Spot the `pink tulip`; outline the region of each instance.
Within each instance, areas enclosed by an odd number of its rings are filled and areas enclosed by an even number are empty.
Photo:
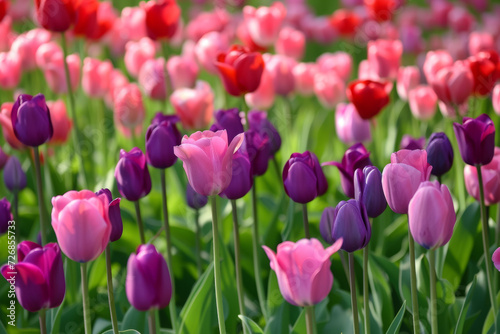
[[[421,85],[409,91],[409,97],[408,95],[410,109],[415,118],[423,120],[428,120],[432,118],[436,112],[437,102],[437,97],[434,91],[430,86],[425,85]]]
[[[294,82],[293,69],[296,65],[296,61],[289,57],[282,55],[276,55],[264,54],[265,67],[272,79],[273,84],[275,93],[280,95],[285,96],[292,92],[294,89]]]
[[[493,159],[491,162],[481,167],[482,176],[483,180],[483,184],[485,203],[488,206],[496,204],[500,202],[500,147],[495,147]],[[464,176],[466,188],[470,196],[474,197],[478,201],[480,200],[479,185],[476,166],[465,165],[464,172]]]
[[[117,69],[113,69],[109,75],[109,87],[104,98],[107,106],[112,109],[114,105],[114,103],[117,93],[119,93],[121,89],[129,84],[129,82],[127,78],[121,71]]]
[[[199,129],[207,127],[211,120],[213,112],[214,96],[213,92],[208,83],[198,80],[194,88],[182,88],[175,91],[173,93],[170,97],[170,101],[174,108],[176,113],[181,120],[182,124],[185,129]]]
[[[256,8],[249,6],[244,6],[243,11],[244,19],[251,37],[253,41],[259,45],[264,46],[271,46],[277,39],[283,22],[286,16],[286,7],[280,2],[275,2],[269,7],[262,7]]]
[[[0,22],[0,52],[9,51],[14,40],[15,40],[16,36],[14,32],[12,30],[12,19],[8,16],[7,16],[1,21]]]
[[[245,94],[245,100],[249,107],[253,109],[260,110],[266,110],[270,108],[274,103],[275,98],[275,94],[272,76],[267,69],[264,69],[261,78],[260,84],[256,91],[249,93]]]
[[[400,37],[403,47],[404,53],[410,53],[417,54],[424,50],[424,42],[422,38],[422,32],[419,26],[415,24],[402,24],[400,28]]]
[[[84,63],[82,71],[82,86],[83,90],[89,97],[98,98],[103,98],[107,93],[109,89],[109,85],[110,75],[113,70],[113,66],[110,61],[101,61],[97,59],[87,57],[84,59]]]
[[[66,77],[62,55],[57,55],[52,58],[50,62],[43,67],[42,67],[44,74],[46,80],[49,87],[54,93],[59,94],[63,94],[67,93],[67,88]],[[72,90],[75,91],[79,84],[80,80],[80,59],[78,54],[72,54],[66,57],[66,61],[69,69],[70,77],[70,81]]]
[[[210,131],[197,132],[188,137],[185,135],[182,140],[181,145],[174,147],[174,154],[183,161],[183,166],[188,178],[189,183],[198,194],[206,196],[212,196],[217,195],[226,189],[231,182],[232,174],[232,161],[233,155],[241,145],[244,139],[244,134],[238,134],[229,144],[226,130],[214,132]]]
[[[12,44],[11,48],[12,52],[16,54],[21,60],[23,69],[25,71],[34,69],[36,66],[36,54],[38,49],[41,45],[46,43],[50,41],[51,37],[51,33],[48,31],[40,28],[36,28],[20,35],[16,38]]]
[[[438,101],[439,110],[443,116],[451,119],[455,119],[457,116],[457,114],[455,106],[448,104],[443,103],[442,101]],[[458,110],[460,116],[464,116],[466,115],[469,108],[468,102],[464,102],[463,104],[457,106]]]
[[[473,31],[469,36],[469,44],[468,42],[469,55],[473,56],[482,51],[496,50],[495,40],[491,34],[486,32],[481,32]]]
[[[190,58],[186,57],[178,56],[172,56],[167,62],[167,66],[169,78],[174,90],[181,88],[191,88],[195,85],[199,70],[198,66],[194,60]]]
[[[399,68],[397,80],[397,86],[396,86],[399,97],[406,102],[408,99],[408,94],[411,90],[419,85],[420,79],[420,72],[417,66],[408,66]]]
[[[310,16],[306,16],[301,22],[301,29],[305,32],[307,40],[311,39],[319,43],[324,44],[331,44],[337,39],[338,35],[337,31],[330,22],[330,18],[326,16],[317,17],[312,15]]]
[[[55,42],[50,41],[39,46],[36,52],[35,57],[35,61],[37,66],[43,70],[47,66],[52,63],[55,59],[62,58],[63,54],[62,48]]]
[[[446,104],[457,105],[464,104],[472,93],[474,86],[474,77],[468,65],[463,62],[457,61],[451,66],[441,69],[436,75],[430,83],[440,101]]]
[[[448,15],[448,25],[457,33],[463,32],[467,32],[471,30],[475,20],[473,16],[468,9],[458,6],[454,6]]]
[[[346,52],[339,51],[334,53],[324,53],[317,59],[318,69],[321,72],[326,72],[332,70],[336,72],[339,78],[346,82],[350,79],[353,63],[351,55]]]
[[[166,88],[165,83],[165,61],[162,57],[157,59],[150,59],[145,62],[142,66],[139,72],[138,81],[144,93],[149,97],[156,100],[165,100],[167,96]]]
[[[336,108],[335,117],[336,132],[339,139],[347,145],[351,145],[358,142],[366,142],[371,141],[371,137],[370,120],[363,120],[359,115],[354,105],[351,104],[339,103]]]
[[[430,51],[427,53],[423,67],[423,71],[425,76],[428,83],[431,83],[436,75],[442,69],[453,65],[453,59],[447,51],[443,50],[438,50],[434,51]]]
[[[128,40],[138,41],[147,36],[146,30],[145,17],[145,12],[143,8],[139,7],[126,7],[122,9],[122,10],[120,19],[122,23],[122,28],[121,32],[127,34]]]
[[[14,132],[11,119],[11,114],[13,103],[9,102],[1,104],[0,113],[0,124],[2,128],[2,133],[4,138],[10,146],[14,149],[21,150],[25,148],[25,145],[20,142],[17,138]]]
[[[299,63],[294,67],[292,72],[294,76],[295,87],[295,91],[299,94],[303,96],[311,96],[314,92],[314,80],[315,76],[318,71],[318,66],[314,63]]]
[[[14,89],[19,84],[21,77],[21,59],[15,53],[11,52],[0,52],[0,88],[7,90]]]
[[[154,59],[156,52],[156,44],[150,39],[144,36],[140,41],[136,42],[131,41],[126,44],[126,50],[124,60],[127,70],[133,77],[137,77],[142,66],[147,60]]]
[[[336,73],[332,71],[324,73],[325,72],[319,72],[315,75],[314,82],[314,91],[318,99],[325,108],[333,108],[340,102],[344,100],[345,96],[345,84],[342,79],[338,77]]]
[[[15,21],[21,21],[29,19],[33,9],[33,1],[29,0],[18,0],[14,1],[11,1],[8,9],[8,13],[9,17],[13,19]]]
[[[111,232],[111,225],[108,214],[108,200],[105,194],[97,196],[94,192],[87,190],[80,191],[70,191],[61,196],[52,197],[52,203],[53,207],[51,215],[52,221],[52,226],[54,230],[60,247],[64,254],[74,261],[82,263],[88,262],[96,259],[104,250],[108,244]]]
[[[46,103],[48,108],[49,108],[51,120],[53,127],[53,135],[49,142],[49,143],[57,145],[64,144],[67,140],[72,127],[72,120],[68,117],[66,108],[65,104],[61,99],[56,101],[47,101]]]
[[[137,85],[132,83],[133,84],[128,84],[117,91],[115,96],[114,107],[114,116],[116,127],[127,137],[131,137],[132,131],[138,136],[142,131],[142,127],[145,116],[145,111],[143,103],[142,95]]]
[[[301,31],[294,29],[290,27],[285,27],[280,31],[278,39],[275,46],[277,53],[290,57],[299,62],[302,58],[304,53],[306,40],[305,41],[305,36]]]
[[[496,114],[500,116],[500,84],[497,84],[494,88],[492,92],[492,100],[493,108]]]
[[[222,32],[230,22],[231,18],[230,14],[224,9],[216,7],[213,11],[209,12],[202,12],[192,19],[189,22],[186,28],[186,34],[187,38],[195,42],[199,41],[203,36],[211,32]]]
[[[214,64],[219,53],[224,52],[229,48],[229,43],[228,39],[226,35],[218,32],[210,32],[202,37],[196,44],[195,49],[196,58],[202,67],[207,71],[212,74],[218,74],[217,70]]]
[[[499,246],[494,252],[492,256],[492,260],[494,263],[495,268],[499,271],[500,271],[500,247]]]
[[[375,41],[370,41],[368,44],[368,61],[371,67],[380,78],[392,80],[397,78],[399,68],[403,49],[402,41],[396,40],[384,40],[380,39]]]
[[[302,239],[295,243],[290,241],[286,241],[278,245],[277,254],[266,246],[262,246],[266,253],[270,261],[271,270],[274,270],[277,276],[279,288],[284,299],[293,305],[305,307],[314,305],[319,303],[329,294],[333,284],[333,275],[330,268],[331,264],[330,257],[342,247],[342,238],[338,240],[331,246],[325,249],[319,240],[313,238],[311,239]]]

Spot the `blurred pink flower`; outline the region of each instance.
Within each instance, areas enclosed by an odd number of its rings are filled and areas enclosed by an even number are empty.
[[[276,42],[275,48],[278,54],[281,54],[292,58],[299,62],[302,58],[305,50],[305,42],[306,44],[305,35],[301,31],[294,29],[290,27],[284,27],[280,32],[278,38]]]
[[[155,42],[148,38],[149,37],[145,37],[137,42],[131,41],[126,44],[126,50],[124,60],[126,68],[130,75],[137,78],[138,75],[143,64],[147,61],[155,58],[156,51],[156,47]]]
[[[0,52],[0,87],[4,90],[11,90],[17,87],[20,81],[22,72],[21,65],[22,67],[21,60],[18,55],[12,52]]]
[[[182,88],[174,91],[170,97],[170,101],[174,108],[176,113],[181,120],[183,127],[188,130],[204,128],[208,126],[212,118],[213,111],[214,95],[208,83],[198,80],[194,88]]]
[[[113,67],[110,61],[101,61],[97,59],[87,57],[84,59],[84,63],[82,71],[82,86],[83,90],[89,97],[98,98],[102,98],[108,93],[109,87],[110,74],[113,69]]]
[[[181,56],[173,56],[168,59],[167,64],[168,73],[171,85],[173,90],[181,88],[191,88],[195,85],[199,70],[198,66],[194,60],[190,58]]]
[[[142,127],[145,116],[145,110],[141,92],[136,84],[131,83],[124,86],[118,90],[116,92],[114,103],[114,114],[115,124],[120,131],[127,137],[132,136],[132,130],[135,135],[140,135],[142,131]]]
[[[293,72],[295,84],[295,91],[299,94],[303,96],[311,96],[314,92],[314,80],[315,76],[318,71],[318,66],[314,63],[299,63],[293,68]]]
[[[53,135],[49,142],[51,144],[64,144],[67,140],[70,132],[72,128],[72,120],[69,119],[64,101],[60,100],[55,101],[47,101],[46,103],[48,108],[49,108],[51,120],[53,127]]]
[[[286,16],[286,7],[280,2],[274,2],[270,7],[261,7],[257,8],[250,6],[245,6],[243,10],[244,19],[250,35],[253,41],[262,46],[270,46],[276,41],[283,22]]]
[[[142,66],[139,72],[138,81],[140,86],[145,94],[149,97],[156,100],[165,100],[167,96],[165,81],[165,62],[164,58],[158,58],[156,59],[150,59],[145,62]]]
[[[249,107],[253,109],[260,110],[266,110],[270,108],[274,103],[275,98],[275,94],[272,76],[265,68],[261,77],[260,85],[255,92],[245,94],[245,100]]]
[[[218,73],[216,68],[214,64],[219,53],[224,52],[229,48],[229,42],[227,37],[225,34],[217,32],[210,32],[203,36],[197,43],[195,47],[195,53],[198,61],[203,68],[207,71],[212,74]]]
[[[22,61],[22,66],[25,71],[34,69],[36,66],[36,54],[38,49],[41,45],[46,43],[50,41],[51,37],[51,33],[45,29],[37,28],[29,31],[18,36],[14,41],[11,47],[11,52],[15,53]]]

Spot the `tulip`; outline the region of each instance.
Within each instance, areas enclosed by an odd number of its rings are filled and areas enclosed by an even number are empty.
[[[257,52],[252,52],[245,47],[233,45],[228,52],[219,54],[215,63],[222,81],[228,93],[234,96],[239,96],[245,93],[250,93],[255,91],[259,86],[264,68],[264,62],[261,54]]]
[[[49,87],[54,93],[59,94],[67,93],[67,83],[63,60],[64,58],[62,53],[57,52],[50,58],[49,62],[41,66],[39,65],[43,71],[47,83]],[[69,71],[72,91],[75,91],[79,84],[80,80],[80,59],[77,54],[73,54],[66,57],[66,61]],[[43,50],[41,46],[37,52],[37,58],[39,51]]]
[[[48,41],[48,42],[41,44],[36,51],[35,58],[35,62],[38,67],[42,69],[46,67],[54,61],[54,59],[63,58],[63,51],[61,47],[56,43],[52,41]]]
[[[492,260],[494,263],[496,269],[500,271],[500,247],[494,251],[494,252],[492,256]]]
[[[229,27],[227,26],[231,24],[231,15],[227,12],[225,8],[221,6],[215,6],[214,10],[207,12],[201,11],[191,18],[185,30],[186,38],[195,42],[199,40],[206,34],[214,31],[217,32],[222,32]]]
[[[331,44],[334,42],[338,35],[337,31],[334,28],[331,24],[329,18],[325,16],[305,16],[301,23],[304,31],[305,29],[307,39],[312,39],[318,43],[326,45]]]
[[[315,76],[318,71],[316,63],[299,63],[293,68],[292,72],[294,77],[295,87],[295,91],[299,94],[303,96],[311,96],[314,92],[314,82]]]
[[[281,293],[286,301],[293,305],[300,306],[309,306],[314,305],[322,301],[329,293],[333,284],[333,275],[330,268],[331,264],[330,257],[339,250],[342,244],[342,240],[339,240],[325,250],[318,239],[302,239],[295,243],[286,241],[278,245],[277,254],[266,246],[262,246],[270,260],[271,269],[275,271],[278,279],[278,283]]]
[[[166,261],[151,243],[146,245],[141,245],[137,248],[137,252],[130,255],[127,265],[126,292],[127,298],[134,308],[140,311],[146,311],[155,308],[161,309],[169,305],[172,294],[172,286],[171,279]]]
[[[97,0],[82,0],[81,3],[77,9],[75,26],[73,31],[76,36],[81,36],[91,40],[100,40],[104,35],[110,31],[116,19],[116,15],[111,2],[106,1],[100,2]]]
[[[422,31],[420,27],[415,24],[404,24],[399,28],[400,38],[403,45],[403,49],[404,53],[409,53],[418,54],[424,50],[424,41],[422,37]]]
[[[363,169],[359,168],[355,171],[354,178],[354,187],[355,199],[364,205],[366,209],[368,217],[374,218],[383,213],[387,206],[387,202],[384,195],[382,185],[382,175],[376,166],[365,166]]]
[[[181,88],[191,88],[195,86],[196,80],[199,72],[198,66],[194,60],[190,58],[186,57],[176,56],[172,56],[168,61],[166,66],[167,66],[169,78],[170,79],[174,90]]]
[[[200,39],[198,41],[195,47],[195,51],[196,57],[201,66],[211,74],[217,74],[217,69],[215,65],[215,62],[219,53],[224,52],[229,48],[229,42],[227,37],[225,34],[213,31],[206,34]]]
[[[114,117],[116,126],[125,136],[129,137],[132,133],[139,134],[142,132],[142,125],[145,115],[145,110],[141,93],[136,84],[127,84],[118,91],[115,92],[114,105]]]
[[[49,142],[49,143],[54,144],[64,144],[67,140],[70,132],[72,128],[72,120],[68,117],[66,108],[65,104],[61,99],[56,101],[47,101],[47,106],[50,112],[50,116],[53,127],[53,135]]]
[[[10,4],[9,3],[7,0],[1,0],[0,3],[0,22],[1,22],[7,13]]]
[[[436,112],[437,96],[433,89],[429,86],[421,85],[409,91],[408,96],[410,109],[414,117],[423,120],[429,120],[433,117]]]
[[[250,111],[247,116],[248,119],[249,129],[257,132],[263,136],[268,138],[268,144],[270,148],[270,154],[275,155],[281,146],[281,138],[278,132],[274,126],[267,118],[267,113],[260,111]]]
[[[473,56],[477,54],[482,51],[496,50],[495,42],[493,37],[490,33],[486,32],[473,31],[469,36],[469,40],[468,47],[470,56]]]
[[[493,158],[490,163],[481,166],[481,171],[483,184],[485,203],[488,206],[493,205],[500,202],[500,148],[495,147]],[[466,188],[469,194],[477,200],[480,201],[480,191],[477,170],[475,166],[466,165],[464,169],[464,176]]]
[[[208,201],[208,200],[207,196],[201,195],[196,192],[191,186],[189,182],[187,185],[186,194],[186,201],[189,207],[196,210],[200,209],[206,205]]]
[[[331,70],[335,71],[338,76],[344,81],[346,81],[350,78],[353,64],[352,66],[353,61],[351,56],[349,53],[340,51],[333,53],[324,53],[317,59],[318,71],[323,73],[327,72]]]
[[[345,96],[345,85],[343,81],[336,74],[336,72],[330,71],[325,73],[319,72],[315,75],[314,80],[314,91],[320,102],[325,108],[333,108],[339,103],[344,100]]]
[[[64,32],[69,29],[71,25],[75,22],[77,8],[80,4],[80,1],[47,0],[36,0],[35,3],[37,20],[42,26],[44,28],[50,31],[57,32]]]
[[[468,32],[472,29],[474,22],[474,16],[470,13],[468,9],[458,6],[454,6],[451,10],[448,15],[448,23],[449,27],[453,29],[454,32],[459,33],[463,33]]]
[[[500,59],[498,54],[494,51],[483,51],[468,59],[469,67],[472,73],[474,80],[474,86],[473,91],[476,96],[485,96],[490,94],[493,89],[495,84],[500,77]]]
[[[386,21],[390,20],[397,8],[397,2],[393,0],[364,0],[364,4],[367,11],[370,16],[377,21]]]
[[[276,50],[278,54],[281,54],[294,59],[298,61],[303,57],[305,46],[305,35],[301,31],[288,27],[284,27],[280,32],[278,38],[276,42]]]
[[[264,54],[265,66],[266,70],[269,73],[273,83],[275,93],[284,96],[286,96],[291,93],[294,89],[294,82],[293,69],[296,65],[296,61],[292,58],[282,55],[274,55]]]
[[[163,169],[172,166],[177,161],[177,157],[174,154],[174,146],[180,145],[182,137],[176,125],[179,120],[178,116],[170,115],[165,115],[160,112],[157,112],[146,132],[146,150],[147,162],[154,167]]]
[[[21,65],[23,70],[25,71],[34,69],[36,66],[36,60],[35,56],[38,49],[41,45],[50,41],[51,35],[49,31],[39,28],[35,28],[24,33],[18,36],[13,42],[11,48],[11,52],[16,55],[21,59]]]
[[[370,122],[361,118],[353,104],[339,103],[336,108],[335,117],[336,133],[340,140],[347,144],[353,144],[357,142],[366,142],[371,141],[371,135]]]
[[[448,138],[444,132],[440,132],[438,133],[434,133],[430,136],[428,144],[426,149],[427,153],[427,161],[432,167],[431,174],[439,177],[447,172],[451,169],[453,163],[454,155],[452,146]]]
[[[178,27],[181,11],[175,0],[165,0],[163,1],[147,1],[143,7],[146,14],[145,19],[147,36],[154,40],[165,39],[169,39],[173,37]]]
[[[165,62],[163,58],[156,59],[151,59],[146,61],[142,66],[139,72],[138,81],[142,89],[147,96],[153,99],[158,100],[165,100],[167,96],[166,88],[165,73]]]
[[[272,155],[270,151],[271,147],[269,143],[269,137],[265,134],[253,129],[250,129],[245,132],[245,145],[244,149],[247,154],[252,166],[252,171],[253,175],[257,176],[262,175],[267,171],[268,166],[268,162]]]
[[[146,14],[143,8],[139,7],[124,7],[121,12],[121,21],[123,25],[122,35],[125,31],[128,35],[129,40],[138,41],[147,36],[145,18],[146,18]]]
[[[339,170],[341,177],[341,182],[342,188],[345,194],[350,198],[354,198],[354,185],[353,181],[354,175],[355,170],[359,168],[363,168],[372,164],[369,158],[370,153],[366,149],[361,143],[357,143],[350,147],[345,153],[340,163],[334,161],[325,163],[322,165],[331,165],[336,166]]]
[[[19,84],[21,77],[22,71],[21,64],[22,66],[21,60],[18,55],[13,52],[0,52],[0,88],[6,90],[10,90],[15,88]]]
[[[408,214],[409,228],[414,239],[418,243],[423,247],[427,249],[434,249],[445,245],[451,238],[456,219],[455,212],[451,195],[446,185],[440,185],[438,181],[430,182],[422,182],[409,204]]]
[[[500,84],[496,84],[496,85],[493,90],[492,95],[492,102],[493,108],[496,114],[499,115],[500,115]]]
[[[174,147],[174,154],[183,161],[183,166],[188,178],[188,180],[194,190],[198,193],[205,196],[210,196],[217,195],[227,188],[231,180],[232,174],[232,161],[233,155],[239,148],[243,140],[243,134],[238,134],[229,144],[226,130],[214,132],[210,131],[197,132],[188,137],[185,135],[180,146]],[[205,166],[201,170],[199,166]]]
[[[12,214],[11,211],[11,205],[9,201],[5,198],[4,198],[0,200],[0,236],[8,231],[9,221],[11,221],[14,219]]]
[[[123,230],[123,224],[119,205],[121,200],[120,198],[115,198],[113,201],[112,195],[110,189],[104,188],[95,193],[98,196],[102,194],[105,194],[107,198],[109,203],[108,210],[109,219],[111,224],[111,228],[110,241],[113,242],[118,240],[121,238]]]
[[[14,133],[13,127],[11,119],[11,114],[13,103],[9,102],[1,104],[0,111],[0,124],[2,127],[2,133],[6,141],[11,147],[15,149],[20,150],[25,148],[24,144],[19,141]]]
[[[409,135],[403,135],[400,145],[400,149],[413,150],[420,150],[424,148],[426,139],[423,137],[418,138],[414,138]]]
[[[230,142],[239,134],[244,132],[243,123],[243,119],[240,112],[236,107],[232,109],[222,110],[218,110],[215,115],[216,122],[211,126],[210,130],[214,132],[221,130],[227,130],[228,141]]]
[[[391,155],[391,163],[386,165],[382,173],[382,184],[385,197],[389,206],[394,212],[402,214],[408,213],[408,204],[422,182],[429,180],[432,167],[427,161],[427,154],[425,150],[401,150]]]
[[[275,96],[275,91],[273,79],[270,71],[266,68],[263,72],[261,77],[261,81],[257,90],[252,93],[245,94],[245,101],[250,108],[257,109],[268,109],[274,104]]]
[[[462,158],[466,164],[473,165],[486,165],[492,161],[494,154],[495,128],[494,124],[488,115],[483,114],[474,119],[465,117],[462,125],[455,123],[453,125],[459,148]]]
[[[364,204],[356,200],[351,199],[347,201],[341,201],[335,208],[331,207],[327,207],[323,212],[320,222],[320,232],[323,238],[327,243],[332,244],[339,240],[343,240],[341,249],[348,252],[352,252],[364,248],[370,240],[371,236],[371,227]]]
[[[4,168],[3,174],[4,178],[4,182],[7,188],[12,192],[18,192],[26,187],[26,175],[21,166],[20,162],[16,156],[11,156],[7,161]]]
[[[0,21],[0,51],[9,51],[11,45],[13,40],[15,37],[15,35],[12,29],[12,20],[8,15],[4,20]]]
[[[249,6],[245,6],[243,10],[244,21],[248,28],[249,33],[253,41],[262,46],[269,46],[273,44],[278,37],[282,23],[286,16],[286,7],[280,2],[275,2],[269,7],[262,7],[256,8]]]
[[[439,71],[442,69],[453,65],[453,59],[449,52],[444,50],[438,50],[434,51],[429,51],[426,55],[425,61],[423,67],[423,71],[425,75],[426,79],[429,84],[433,81]]]
[[[432,80],[430,83],[437,96],[442,102],[446,104],[459,105],[465,102],[473,92],[474,84],[474,78],[472,73],[468,67],[463,63],[458,61],[452,66],[441,69]]]
[[[0,148],[0,170],[2,170],[6,164],[9,158],[9,156],[3,151],[1,147]]]
[[[317,157],[314,153],[307,151],[303,153],[293,153],[290,158],[286,163],[284,167],[282,176],[285,190],[288,196],[295,202],[303,204],[310,202],[318,196],[324,195],[328,188],[328,184]]]
[[[126,44],[126,50],[124,58],[124,62],[128,72],[134,77],[137,77],[144,63],[148,60],[154,59],[156,51],[156,47],[154,42],[150,38],[145,37],[140,40],[136,42],[131,41]]]
[[[74,261],[81,263],[85,263],[96,259],[105,249],[110,239],[112,228],[108,212],[109,203],[106,194],[97,195],[89,190],[84,190],[80,191],[70,191],[61,196],[52,197],[52,203],[53,207],[51,215],[52,221],[52,226],[55,232],[59,244],[64,254]]]
[[[409,92],[415,88],[419,85],[420,77],[420,73],[418,67],[414,66],[403,67],[399,68],[397,80],[397,90],[399,97],[403,100],[408,100]]]
[[[109,88],[104,98],[106,104],[111,110],[114,106],[114,102],[119,92],[125,87],[129,84],[129,82],[125,75],[119,70],[113,69],[109,75]]]
[[[362,22],[361,18],[357,14],[355,11],[347,9],[342,8],[335,10],[330,19],[330,23],[341,35],[346,36],[351,36],[355,34]]]
[[[25,94],[20,94],[12,108],[11,117],[12,124],[15,135],[22,143],[28,146],[37,147],[50,140],[53,134],[53,129],[49,110],[45,102],[45,98],[41,93],[33,97],[33,96]]]
[[[113,66],[110,61],[100,61],[100,60],[87,57],[84,60],[84,64],[82,70],[82,86],[83,90],[89,97],[96,98],[103,98],[107,93],[109,89],[110,79],[111,72],[113,71]]]
[[[403,49],[402,43],[398,40],[393,41],[380,39],[378,40],[368,42],[368,61],[370,66],[379,78],[392,80],[397,78]]]
[[[235,152],[233,156],[232,169],[232,176],[231,181],[225,190],[220,193],[220,196],[227,198],[231,200],[235,200],[243,197],[249,192],[253,185],[253,179],[252,164],[250,160],[249,155],[244,143],[239,150]]]
[[[48,244],[43,247],[30,241],[24,241],[18,244],[18,263],[14,264],[14,268],[9,265],[4,265],[0,270],[4,278],[11,281],[14,280],[17,299],[23,308],[30,312],[37,312],[46,308],[53,308],[57,307],[62,303],[65,293],[65,283],[63,263],[59,246],[55,243]]]
[[[141,198],[149,194],[151,190],[151,180],[146,161],[146,157],[140,149],[135,146],[129,153],[122,149],[120,151],[120,159],[115,170],[115,176],[120,194],[128,200],[131,201],[137,201]]]
[[[182,88],[175,91],[173,93],[170,97],[170,101],[174,108],[176,113],[179,117],[185,129],[197,129],[206,127],[212,118],[214,99],[214,94],[208,83],[199,80],[193,89],[189,88]]]
[[[389,102],[389,96],[385,89],[385,85],[379,82],[370,80],[355,80],[348,85],[347,92],[347,96],[350,101],[356,108],[362,119],[369,119],[377,115]]]

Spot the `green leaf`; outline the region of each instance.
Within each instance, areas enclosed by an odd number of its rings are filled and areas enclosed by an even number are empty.
[[[132,305],[125,314],[120,326],[122,330],[129,329],[133,329],[141,333],[145,332],[147,321],[147,312],[137,311]]]
[[[251,319],[243,315],[238,315],[238,317],[242,320],[243,324],[247,330],[248,333],[257,334],[264,334],[263,330]]]
[[[475,276],[473,281],[469,286],[469,287],[463,306],[462,306],[457,324],[455,328],[454,334],[462,334],[462,333],[464,326],[465,321],[472,297],[473,294],[476,286],[476,282],[477,280]]]
[[[64,299],[60,306],[56,309],[51,309],[48,313],[49,318],[50,322],[50,332],[51,334],[55,334],[59,333],[61,319],[63,307],[65,303]]]
[[[402,305],[396,316],[390,326],[386,334],[395,334],[399,333],[399,330],[401,326],[403,317],[405,312],[406,302],[406,300],[405,300]]]
[[[368,270],[369,285],[371,289],[372,303],[370,315],[375,321],[378,328],[388,328],[393,318],[394,311],[390,286],[388,282],[390,282],[390,278],[386,272],[383,272],[370,255],[369,264],[369,272]],[[395,279],[397,280],[397,275]]]
[[[90,291],[102,285],[105,286],[106,284],[106,268],[105,257],[102,253],[93,263],[90,271],[89,280],[89,291]]]
[[[142,333],[138,331],[133,329],[129,329],[127,330],[119,331],[119,333],[128,334],[140,334]],[[101,334],[113,334],[113,330],[112,329],[107,331],[106,331]]]

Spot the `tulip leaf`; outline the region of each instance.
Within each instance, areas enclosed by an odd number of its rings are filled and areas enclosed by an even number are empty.
[[[386,273],[382,271],[370,255],[368,277],[369,279],[370,293],[372,297],[372,303],[370,315],[375,321],[376,326],[380,328],[387,328],[392,320],[394,312],[391,293],[391,289],[388,282],[391,280]],[[375,328],[372,326],[372,333]]]
[[[469,286],[468,291],[464,302],[460,311],[460,314],[455,329],[454,334],[462,334],[469,307],[472,299],[472,295],[474,294],[475,286],[476,288],[477,279],[475,276],[473,281]]]
[[[256,334],[264,334],[263,330],[251,319],[243,315],[238,315],[238,317],[242,320],[243,324],[247,330],[247,333]]]
[[[404,300],[402,305],[396,316],[390,326],[386,334],[395,334],[399,333],[399,330],[401,326],[405,311],[406,305],[406,300]]]
[[[142,333],[138,331],[133,329],[129,329],[127,330],[119,331],[119,333],[128,334],[140,334]],[[112,329],[111,329],[109,330],[108,330],[102,333],[103,334],[112,334],[114,333]]]
[[[145,332],[147,325],[147,312],[137,311],[132,305],[128,310],[124,316],[120,326],[122,330],[129,329],[137,330],[140,334],[141,333]]]
[[[106,286],[106,263],[104,254],[102,254],[93,262],[92,267],[90,271],[88,287],[90,292],[91,291],[99,286]]]
[[[62,313],[63,307],[65,303],[64,299],[60,306],[56,310],[55,308],[51,309],[48,313],[48,317],[47,321],[48,325],[50,322],[50,327],[48,326],[46,327],[50,328],[50,334],[55,334],[61,332],[59,331]]]

